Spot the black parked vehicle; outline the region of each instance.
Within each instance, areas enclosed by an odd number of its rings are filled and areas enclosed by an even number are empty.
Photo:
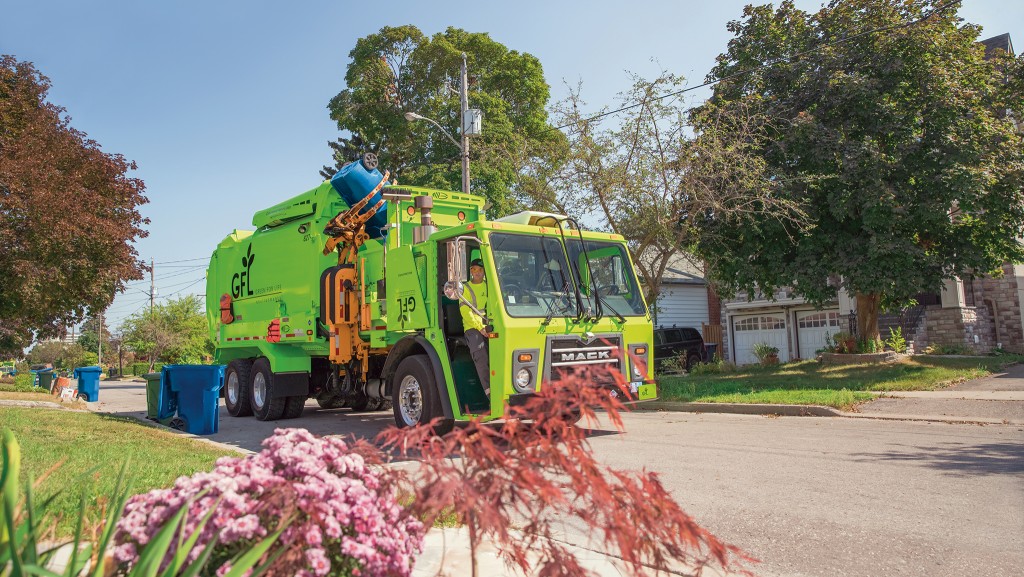
[[[694,328],[684,327],[654,328],[654,349],[655,369],[659,372],[664,371],[665,361],[676,358],[685,359],[685,368],[688,372],[693,365],[710,360],[708,352],[700,332]]]

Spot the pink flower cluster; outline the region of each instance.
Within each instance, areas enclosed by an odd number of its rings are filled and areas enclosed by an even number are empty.
[[[264,440],[262,452],[243,458],[220,458],[214,470],[177,479],[173,487],[131,497],[116,528],[114,558],[126,568],[138,560],[138,553],[182,507],[188,505],[186,533],[190,535],[211,509],[215,509],[188,560],[194,561],[220,530],[220,536],[213,545],[224,553],[211,556],[220,564],[218,575],[228,570],[225,561],[278,529],[282,519],[293,518],[279,541],[297,554],[281,557],[292,560],[296,574],[305,576],[344,575],[410,575],[415,556],[421,551],[424,531],[422,523],[404,512],[392,490],[383,487],[376,471],[366,465],[362,457],[349,451],[346,443],[338,438],[318,438],[304,429],[277,429],[274,436]]]

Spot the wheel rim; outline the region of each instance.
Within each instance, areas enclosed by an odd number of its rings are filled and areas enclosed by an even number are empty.
[[[266,398],[266,389],[267,387],[266,378],[262,372],[257,372],[253,381],[253,398],[255,406],[262,408]]]
[[[239,387],[239,382],[237,372],[231,372],[228,376],[225,393],[226,393],[227,400],[230,404],[234,405],[238,403]]]
[[[417,379],[411,375],[407,375],[402,380],[399,388],[398,401],[399,411],[405,424],[410,426],[419,424],[423,411],[423,399],[421,387]]]

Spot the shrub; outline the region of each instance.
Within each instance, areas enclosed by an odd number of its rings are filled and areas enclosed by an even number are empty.
[[[889,328],[890,334],[889,338],[885,340],[885,345],[889,347],[892,350],[898,353],[905,353],[907,349],[907,343],[902,333],[902,327],[896,327],[895,329]]]
[[[738,370],[737,366],[733,363],[725,361],[716,355],[715,360],[709,363],[703,363],[695,365],[691,370],[691,375],[702,375],[721,374],[734,372]]]
[[[724,544],[686,515],[653,473],[615,470],[598,462],[587,441],[587,431],[574,425],[578,418],[588,423],[596,423],[595,407],[603,410],[603,420],[622,430],[622,399],[630,395],[620,373],[611,373],[617,384],[609,388],[592,386],[594,382],[607,381],[607,373],[599,376],[581,366],[555,383],[548,382],[522,406],[509,407],[506,420],[499,423],[481,423],[477,418],[438,438],[430,425],[384,431],[377,439],[387,448],[420,462],[406,481],[415,495],[410,508],[429,523],[444,512],[454,513],[467,524],[472,558],[471,576],[477,575],[476,550],[483,539],[494,540],[503,559],[528,575],[584,576],[589,574],[557,536],[566,516],[572,517],[583,526],[593,528],[593,537],[632,568],[633,574],[666,574],[680,563],[699,568],[715,562],[728,573],[747,558],[735,547]]]
[[[270,574],[329,575],[410,575],[415,555],[421,550],[424,526],[397,503],[395,487],[368,465],[365,454],[375,460],[374,452],[361,443],[351,445],[336,437],[318,438],[303,429],[277,429],[274,436],[264,441],[261,453],[242,458],[221,458],[212,472],[179,478],[171,489],[156,490],[130,499],[116,528],[114,558],[124,567],[132,567],[138,560],[138,550],[152,540],[158,528],[185,506],[190,522],[186,529],[191,533],[199,519],[211,518],[187,557],[190,562],[212,546],[210,562],[220,576],[230,569],[230,559],[272,533],[282,518],[295,518],[279,537],[286,550],[271,566]],[[176,552],[173,545],[167,554]]]
[[[681,373],[686,372],[686,361],[687,363],[686,352],[681,355],[677,355],[667,359],[662,362],[661,372],[670,373]]]
[[[968,356],[976,354],[974,349],[964,344],[937,344],[928,346],[924,351],[926,354],[941,355],[963,355]]]
[[[857,340],[855,336],[847,332],[840,331],[833,335],[832,339],[834,346],[834,352],[842,354],[852,354],[857,352],[858,346]]]

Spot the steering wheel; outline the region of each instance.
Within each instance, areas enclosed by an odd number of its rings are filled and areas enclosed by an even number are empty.
[[[512,283],[505,283],[503,286],[503,292],[505,295],[506,299],[511,298],[518,302],[522,302],[524,291],[518,284]]]

